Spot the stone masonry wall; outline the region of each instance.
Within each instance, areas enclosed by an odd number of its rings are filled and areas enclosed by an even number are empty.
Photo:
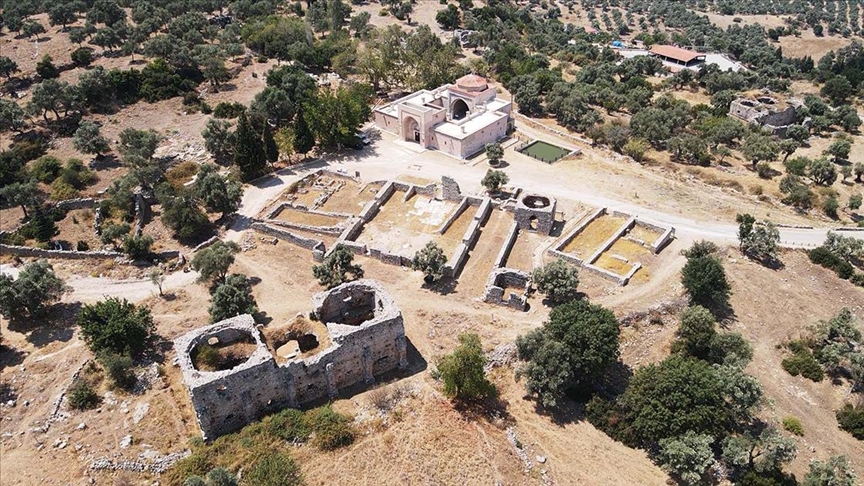
[[[321,305],[329,294],[355,288],[372,293],[376,306],[374,317],[357,326],[325,322],[332,342],[329,347],[310,357],[278,364],[262,339],[251,316],[243,315],[188,333],[175,341],[179,364],[204,438],[208,440],[236,430],[268,413],[287,407],[300,407],[325,398],[337,396],[340,390],[360,384],[373,382],[376,376],[407,366],[407,342],[401,313],[389,296],[377,283],[369,280],[359,280],[313,296],[313,304]],[[247,361],[229,370],[210,372],[195,370],[190,354],[196,346],[214,336],[221,339],[232,332],[247,334],[255,340],[255,350]],[[340,305],[350,306],[352,302],[339,299]]]

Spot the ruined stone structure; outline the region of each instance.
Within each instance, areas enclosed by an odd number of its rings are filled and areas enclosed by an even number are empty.
[[[495,268],[489,275],[485,289],[485,293],[483,298],[484,302],[500,305],[521,311],[525,311],[527,307],[527,300],[532,280],[529,274],[519,270],[508,268]]]
[[[407,366],[407,344],[401,312],[392,299],[377,282],[369,280],[358,280],[312,296],[314,309],[309,315],[325,325],[331,344],[316,354],[303,358],[292,358],[279,363],[263,340],[251,316],[241,315],[191,332],[175,340],[175,347],[184,381],[190,393],[196,416],[204,438],[208,440],[236,430],[266,414],[288,407],[300,407],[323,399],[336,397],[340,391],[348,387],[372,383],[376,376]],[[198,370],[193,360],[199,346],[206,344],[220,346],[237,342],[251,343],[255,349],[244,361],[230,369],[215,371]],[[315,336],[315,342],[324,342],[323,336]]]
[[[556,200],[551,197],[544,196],[528,193],[521,196],[514,208],[514,217],[517,223],[519,229],[538,232],[549,235],[553,229],[556,205]]]
[[[730,104],[729,114],[749,123],[758,125],[771,130],[772,134],[784,137],[789,125],[794,124],[796,119],[796,103],[792,102],[784,103],[767,96],[763,96],[756,99],[738,98]]]
[[[378,128],[396,134],[403,140],[416,143],[427,149],[436,149],[453,156],[463,159],[484,149],[486,144],[495,142],[504,137],[513,126],[512,102],[495,97],[498,91],[482,77],[471,74],[458,79],[454,84],[448,84],[432,90],[420,90],[374,110],[375,123]]]

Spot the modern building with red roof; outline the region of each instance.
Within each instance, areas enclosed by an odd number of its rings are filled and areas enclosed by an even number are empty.
[[[670,45],[653,45],[648,53],[653,57],[657,57],[664,61],[686,67],[691,67],[705,62],[706,54]]]
[[[375,124],[378,128],[395,134],[405,141],[416,143],[427,149],[435,149],[461,159],[466,158],[484,149],[486,144],[495,142],[503,138],[512,127],[511,102],[497,97],[497,89],[484,78],[474,73],[459,78],[454,84],[448,84],[432,90],[421,90],[374,109]]]

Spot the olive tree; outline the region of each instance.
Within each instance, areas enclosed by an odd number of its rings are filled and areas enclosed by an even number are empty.
[[[423,271],[426,282],[435,282],[439,280],[443,277],[447,261],[447,257],[439,246],[430,240],[423,249],[417,251],[412,260],[412,269],[415,270]]]
[[[191,262],[191,268],[200,274],[198,280],[200,282],[206,282],[211,281],[224,282],[227,274],[228,269],[234,261],[235,255],[239,250],[239,246],[233,242],[218,241],[209,247],[199,251],[193,258]]]
[[[251,285],[247,277],[241,274],[231,274],[226,277],[224,282],[218,285],[213,292],[209,310],[211,322],[216,322],[243,314],[253,314],[257,312],[257,306],[254,298],[251,294]]]
[[[95,123],[91,121],[82,121],[73,136],[73,146],[79,151],[88,154],[93,154],[98,156],[110,150],[108,140],[101,133],[99,126]]]
[[[363,269],[358,265],[353,263],[354,253],[347,247],[339,243],[330,254],[324,260],[321,264],[313,266],[313,276],[318,279],[319,284],[329,289],[350,281],[362,278],[364,274]],[[351,276],[350,280],[348,277],[349,273]]]
[[[578,269],[560,258],[542,267],[535,270],[532,275],[533,281],[539,291],[544,294],[551,303],[556,305],[577,299],[579,295],[577,289],[579,282],[578,273]]]
[[[217,212],[221,213],[223,218],[227,215],[235,212],[239,206],[243,191],[240,183],[236,181],[228,179],[219,174],[216,166],[212,164],[205,164],[200,167],[195,180],[194,187],[194,191],[201,200],[208,211]]]
[[[145,347],[154,329],[152,317],[149,310],[145,307],[139,307],[123,299],[110,297],[100,302],[85,305],[78,317],[78,324],[85,340],[93,353],[108,352],[116,354],[127,355],[142,351]]]
[[[25,266],[20,272],[16,280],[4,273],[0,273],[0,314],[10,320],[43,315],[49,306],[58,301],[66,289],[63,280],[56,276],[51,265],[45,260],[40,260]]]
[[[493,193],[499,191],[501,187],[509,182],[509,177],[502,171],[489,169],[481,181],[481,184],[486,188],[488,192]]]
[[[565,395],[572,390],[591,388],[603,375],[606,370],[619,357],[619,323],[610,310],[583,300],[575,300],[554,308],[543,326],[517,338],[518,358],[526,362],[517,372],[517,378],[525,377],[527,392],[536,396],[543,407],[554,408],[560,406]]]
[[[441,358],[437,365],[437,372],[444,386],[444,394],[451,399],[461,401],[481,400],[497,396],[497,391],[493,383],[486,378],[484,368],[486,361],[479,336],[473,333],[464,333],[459,335],[459,346],[451,353]]]

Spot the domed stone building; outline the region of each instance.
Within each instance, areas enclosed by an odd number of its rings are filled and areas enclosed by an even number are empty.
[[[486,79],[475,74],[469,74],[458,79],[455,83],[442,86],[434,90],[420,90],[374,110],[375,123],[378,128],[397,135],[403,140],[416,143],[427,149],[435,149],[461,159],[468,157],[484,149],[486,144],[495,142],[503,138],[512,127],[511,102],[496,97],[497,91]]]

